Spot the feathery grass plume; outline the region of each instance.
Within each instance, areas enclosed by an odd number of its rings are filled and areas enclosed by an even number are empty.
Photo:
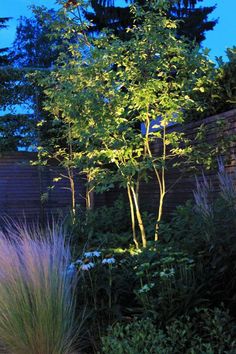
[[[203,217],[207,219],[212,218],[213,214],[212,204],[210,200],[210,196],[212,189],[210,182],[208,182],[206,177],[203,172],[202,175],[202,181],[200,181],[196,176],[196,188],[193,192],[196,206],[195,207],[197,212],[201,214]]]
[[[8,223],[6,230],[0,232],[0,343],[12,354],[70,354],[77,331],[75,327],[75,298],[76,276],[68,275],[67,269],[71,261],[69,246],[66,244],[62,229],[53,225],[42,233],[39,227],[31,225],[12,223]]]
[[[234,175],[227,173],[222,158],[218,158],[218,177],[220,189],[220,193],[222,198],[231,205],[236,206],[236,181],[235,183],[236,178],[236,174],[234,171]]]

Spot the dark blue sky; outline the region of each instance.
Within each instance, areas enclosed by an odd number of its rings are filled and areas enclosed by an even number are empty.
[[[217,8],[211,18],[219,18],[219,21],[214,30],[210,32],[207,32],[207,40],[202,44],[212,50],[211,51],[210,55],[213,60],[215,56],[224,56],[226,48],[236,45],[236,0],[203,0],[202,5],[211,6],[216,4]],[[30,11],[28,7],[32,4],[37,5],[43,5],[47,7],[51,7],[55,4],[55,0],[2,0],[0,13],[0,17],[6,17],[10,16],[14,18],[9,23],[8,29],[0,31],[0,47],[10,46],[14,39],[17,20],[20,16],[30,16]],[[121,4],[124,0],[116,0],[116,4]]]

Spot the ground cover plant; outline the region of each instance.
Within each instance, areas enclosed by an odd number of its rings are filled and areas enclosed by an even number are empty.
[[[235,345],[235,325],[226,311],[217,308],[213,310],[209,310],[200,308],[196,308],[193,316],[182,316],[171,323],[163,330],[158,330],[149,319],[144,319],[140,321],[135,321],[128,324],[117,324],[112,328],[110,328],[107,336],[102,338],[102,353],[107,354],[109,353],[120,354],[126,353],[131,354],[141,353],[146,354],[158,354],[160,353],[167,354],[171,353],[176,354],[184,353],[189,354],[197,354],[202,353],[206,354],[219,353],[234,353]]]

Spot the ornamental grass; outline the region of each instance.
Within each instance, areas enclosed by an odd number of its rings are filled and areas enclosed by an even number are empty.
[[[72,352],[75,338],[78,332],[75,320],[75,297],[76,275],[67,274],[67,268],[71,261],[70,248],[66,242],[61,228],[53,225],[42,232],[37,226],[27,226],[26,224],[8,223],[7,228],[0,232],[0,342],[6,352],[13,354],[68,354]]]

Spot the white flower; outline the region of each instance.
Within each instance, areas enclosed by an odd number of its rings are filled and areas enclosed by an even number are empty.
[[[92,251],[94,252],[85,252],[84,255],[85,258],[100,257],[101,253],[102,252],[96,251]]]
[[[114,257],[110,257],[112,258],[107,258],[103,259],[102,264],[114,264],[116,262]]]
[[[151,284],[145,284],[142,288],[137,291],[140,293],[146,293],[150,291],[151,289],[152,288],[153,288],[155,284],[153,283],[149,283]]]
[[[79,265],[83,264],[83,261],[81,259],[77,259],[74,263],[74,264]]]
[[[171,269],[166,269],[160,272],[160,277],[165,278],[173,277],[175,273],[175,269],[173,268],[169,268]]]
[[[71,263],[67,268],[66,270],[66,274],[68,275],[72,275],[76,272],[76,268],[74,264],[75,263]]]
[[[194,260],[192,259],[188,259],[188,263],[192,264],[193,262],[194,264]]]
[[[88,270],[94,267],[96,265],[94,263],[90,262],[86,264],[83,264],[80,269],[84,270]]]

